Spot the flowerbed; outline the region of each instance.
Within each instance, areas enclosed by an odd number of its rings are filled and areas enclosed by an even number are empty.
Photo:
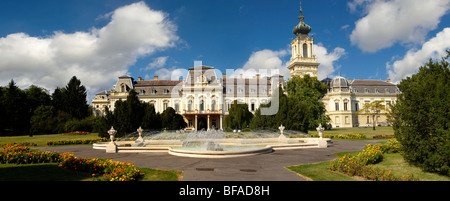
[[[113,160],[95,159],[88,159],[75,157],[72,153],[65,153],[61,154],[57,152],[45,152],[30,150],[28,147],[16,145],[4,145],[2,150],[0,150],[0,163],[28,164],[33,163],[51,163],[58,162],[60,167],[77,171],[82,171],[90,173],[96,180],[109,181],[132,181],[137,179],[140,175],[141,171],[132,164],[134,163],[111,161]]]
[[[72,132],[62,133],[60,134],[67,135],[87,135],[91,133],[89,132],[78,131],[74,131]]]
[[[89,159],[74,157],[72,153],[62,153],[61,167],[78,171],[90,172],[94,176],[102,176],[100,177],[96,177],[97,180],[114,181],[132,181],[137,179],[140,175],[140,170],[135,167],[133,163],[112,161],[113,160],[95,159]]]
[[[106,138],[96,138],[94,139],[77,139],[63,140],[51,141],[47,141],[47,145],[50,146],[63,145],[80,144],[92,144],[98,142],[105,142],[109,140]]]
[[[365,149],[356,156],[351,156],[349,153],[343,156],[332,161],[330,165],[330,170],[335,171],[341,172],[346,174],[352,176],[358,175],[370,180],[381,181],[417,181],[418,179],[408,174],[401,177],[396,177],[391,174],[393,172],[369,166],[378,162],[382,160],[382,153],[397,153],[401,147],[400,143],[394,139],[388,141],[388,143],[380,145],[366,145]]]
[[[18,145],[10,144],[6,144],[8,145],[4,145],[2,150],[0,150],[0,163],[10,163],[19,164],[42,163],[46,163],[59,162],[60,160],[60,154],[57,152],[50,152],[32,151],[27,147]]]
[[[351,133],[347,134],[323,134],[324,139],[325,138],[336,139],[362,139],[366,138],[366,136],[362,134],[358,134]],[[311,137],[319,137],[319,134],[311,134]]]

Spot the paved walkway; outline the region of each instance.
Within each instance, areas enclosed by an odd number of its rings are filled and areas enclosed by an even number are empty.
[[[184,171],[183,178],[184,181],[304,181],[306,180],[285,168],[287,166],[316,163],[331,160],[337,157],[332,153],[350,151],[359,151],[363,149],[365,144],[375,144],[380,142],[376,140],[364,141],[353,141],[339,140],[329,144],[329,148],[323,149],[313,148],[309,149],[289,150],[279,150],[272,153],[245,157],[218,159],[205,159],[178,157],[170,155],[167,153],[124,153],[108,154],[103,150],[96,150],[92,149],[92,145],[66,146],[56,147],[38,147],[39,150],[46,151],[73,152],[75,156],[87,158],[102,158],[123,161],[132,162],[138,167],[161,169],[180,170]]]

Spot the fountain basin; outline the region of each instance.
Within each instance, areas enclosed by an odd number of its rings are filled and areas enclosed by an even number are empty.
[[[172,155],[184,157],[201,158],[224,158],[239,157],[255,155],[269,153],[273,152],[273,150],[271,146],[264,146],[266,147],[257,148],[253,148],[240,150],[218,151],[208,151],[196,150],[184,149],[183,147],[177,148],[173,148],[169,149],[168,153]]]
[[[152,152],[164,152],[176,156],[198,158],[225,158],[249,156],[270,153],[277,150],[286,150],[312,148],[326,148],[328,143],[332,140],[325,138],[321,139],[317,138],[290,138],[281,141],[277,138],[262,138],[258,139],[252,138],[250,139],[203,139],[189,140],[192,142],[205,145],[193,146],[182,146],[186,141],[176,140],[145,140],[145,146],[135,146],[135,141],[116,141],[116,153],[129,153]],[[224,151],[207,151],[206,144],[211,141],[220,144]],[[106,150],[107,145],[111,142],[100,142],[93,144],[93,148]]]

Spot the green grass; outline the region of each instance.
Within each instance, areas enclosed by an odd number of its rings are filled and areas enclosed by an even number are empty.
[[[22,165],[14,164],[0,164],[0,181],[88,181],[93,177],[88,173],[82,172],[78,172],[58,167],[58,163],[41,163],[39,164],[20,164]]]
[[[394,154],[383,154],[383,160],[376,164],[372,165],[372,167],[377,167],[386,170],[392,170],[392,174],[395,176],[402,176],[407,173],[416,177],[421,181],[450,181],[450,177],[444,176],[438,174],[426,172],[423,171],[419,168],[408,164],[403,158],[399,152]],[[336,173],[329,170],[328,167],[331,161],[321,162],[321,163],[302,165],[286,167],[290,170],[310,178],[314,181],[353,181],[356,180],[351,177]],[[353,152],[346,152],[334,153],[340,157],[341,157],[348,153],[356,155],[360,152],[358,150]]]
[[[321,162],[321,163],[302,165],[286,167],[290,170],[310,178],[314,181],[356,181],[356,180],[350,177],[337,173],[328,170],[328,167],[331,162],[332,161],[328,161],[324,162]]]
[[[403,158],[400,153],[394,153],[390,154],[383,154],[383,160],[379,163],[378,163],[372,166],[387,170],[392,170],[393,175],[396,176],[402,176],[406,174],[406,173],[411,174],[418,178],[422,181],[450,181],[450,177],[445,176],[433,173],[425,172],[421,170],[421,168],[413,166],[407,163]]]
[[[0,164],[0,181],[92,181],[93,177],[89,173],[69,170],[59,167],[57,163],[41,163],[39,164]],[[138,168],[144,173],[144,177],[138,181],[180,181],[182,177],[182,171],[164,170],[159,170],[147,168]]]
[[[366,138],[372,139],[374,135],[394,135],[394,131],[392,127],[376,127],[376,130],[373,130],[373,127],[353,127],[351,128],[333,128],[330,130],[326,130],[325,129],[324,134],[346,134],[351,133],[358,134],[362,134],[366,136]],[[314,134],[318,133],[317,132],[317,131],[309,131],[309,133]]]
[[[181,181],[183,173],[181,171],[167,170],[161,170],[146,168],[138,168],[145,174],[141,181]]]
[[[47,135],[43,136],[39,135],[34,135],[33,137],[25,136],[14,136],[0,137],[0,144],[19,143],[28,142],[32,143],[36,143],[39,147],[47,146],[47,141],[54,140],[52,141],[59,140],[80,139],[93,139],[98,138],[98,134],[96,133],[90,133],[92,134],[82,135],[61,134]]]

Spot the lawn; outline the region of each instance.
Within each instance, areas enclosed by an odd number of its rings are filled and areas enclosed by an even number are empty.
[[[393,154],[383,154],[383,160],[377,164],[371,165],[374,167],[378,167],[385,170],[392,170],[393,175],[401,176],[407,174],[405,173],[412,174],[418,178],[422,181],[450,181],[450,177],[443,176],[438,174],[425,172],[420,169],[420,168],[409,165],[398,152]],[[336,173],[327,169],[331,161],[321,162],[321,163],[302,165],[286,167],[290,170],[310,178],[314,181],[352,181],[356,180],[346,175]],[[357,155],[359,151],[354,152],[348,152],[334,153],[340,157],[348,153]]]
[[[388,170],[392,170],[393,174],[397,176],[405,175],[406,173],[411,174],[412,174],[417,177],[422,181],[450,181],[450,177],[445,176],[433,173],[425,172],[423,171],[418,167],[413,166],[406,162],[403,158],[400,153],[392,153],[390,154],[383,154],[383,161],[377,164],[373,165],[373,167],[377,167],[379,168]]]
[[[92,133],[90,134],[85,135],[73,134],[63,134],[43,135],[34,135],[33,137],[25,136],[12,136],[0,137],[0,145],[2,144],[17,143],[25,143],[23,142],[35,143],[40,147],[47,146],[47,141],[63,140],[78,139],[93,139],[98,138],[98,134],[96,133]]]
[[[394,135],[394,131],[392,127],[376,127],[376,130],[373,130],[373,127],[353,127],[351,128],[333,128],[330,130],[326,130],[325,129],[324,134],[350,134],[348,133],[361,134],[366,135],[366,138],[373,138],[373,136],[378,135]],[[317,132],[317,131],[309,131],[309,133],[314,134],[318,133]]]
[[[58,167],[58,163],[40,163],[38,164],[0,164],[0,181],[92,181],[92,177],[89,173],[70,170]],[[160,170],[145,168],[138,168],[144,173],[144,177],[138,181],[180,181],[182,178],[182,171],[164,170]]]
[[[58,167],[58,163],[41,163],[39,164],[0,164],[0,181],[91,181],[93,177],[89,173],[69,170]],[[14,136],[0,137],[0,144],[18,143],[22,143],[26,142],[31,143],[36,143],[39,147],[47,146],[47,141],[49,141],[79,139],[93,139],[98,138],[98,133],[92,133],[86,135],[68,134],[36,135],[32,137],[26,136]],[[183,173],[181,171],[165,170],[160,170],[145,168],[138,168],[145,174],[139,181],[181,181]]]

